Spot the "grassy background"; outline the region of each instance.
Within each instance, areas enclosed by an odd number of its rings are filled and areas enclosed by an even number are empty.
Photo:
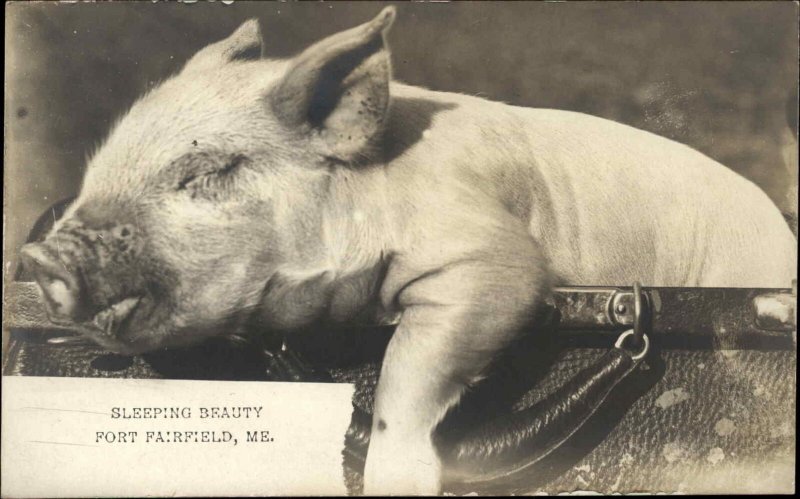
[[[474,94],[519,105],[568,109],[607,117],[687,143],[755,181],[786,210],[788,186],[797,183],[796,167],[785,167],[787,95],[797,95],[797,3],[630,3],[458,3],[426,3],[398,4],[398,19],[389,37],[397,79],[435,89]],[[87,152],[103,138],[108,126],[144,91],[179,68],[190,55],[210,42],[225,37],[248,17],[260,17],[269,56],[287,57],[322,37],[370,19],[382,7],[373,3],[199,3],[188,5],[144,2],[95,4],[6,3],[6,105],[4,273],[13,270],[17,250],[37,216],[55,200],[75,193],[79,187]]]

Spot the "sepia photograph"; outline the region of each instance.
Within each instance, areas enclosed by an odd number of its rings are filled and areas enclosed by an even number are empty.
[[[799,3],[795,2],[454,2],[80,1],[6,2],[3,227],[1,497],[97,497],[632,494],[793,494],[795,490]]]

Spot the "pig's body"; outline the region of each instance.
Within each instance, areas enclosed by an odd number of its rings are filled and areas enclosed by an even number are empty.
[[[278,329],[290,334],[320,321],[349,322],[370,313],[402,317],[385,354],[376,396],[373,427],[365,473],[366,493],[437,493],[441,486],[441,470],[431,434],[465,389],[484,377],[493,359],[529,325],[535,309],[553,284],[596,285],[712,286],[787,287],[795,274],[796,241],[776,208],[756,186],[691,148],[620,124],[575,113],[514,107],[463,95],[434,92],[390,82],[389,54],[383,38],[395,15],[390,7],[370,22],[323,40],[289,61],[249,60],[244,56],[262,48],[257,22],[247,22],[233,35],[196,53],[180,73],[137,102],[92,159],[78,199],[43,243],[25,246],[23,257],[38,279],[52,319],[68,322],[111,351],[132,353],[195,342],[208,335],[263,328]]]
[[[434,220],[469,230],[469,220],[485,215],[487,201],[496,202],[524,223],[550,262],[550,268],[561,285],[619,285],[639,280],[651,286],[787,287],[796,273],[796,240],[777,208],[758,187],[726,167],[684,145],[644,131],[585,114],[557,110],[520,108],[464,95],[430,91],[394,83],[389,135],[412,143],[384,167],[389,191],[379,194],[409,204],[419,218],[407,217],[408,210],[393,210],[404,215],[400,232],[412,231]]]

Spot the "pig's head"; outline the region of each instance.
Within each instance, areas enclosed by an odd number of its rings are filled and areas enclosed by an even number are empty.
[[[185,343],[239,326],[267,300],[270,279],[282,268],[324,268],[324,213],[332,169],[351,164],[369,156],[370,147],[380,134],[389,100],[390,65],[384,37],[394,18],[394,10],[388,7],[370,22],[325,39],[290,60],[260,59],[262,40],[256,20],[246,22],[228,38],[200,50],[178,73],[140,99],[113,129],[105,143],[90,160],[79,197],[43,242],[24,246],[22,253],[23,263],[37,277],[52,321],[71,324],[109,350],[130,354]]]

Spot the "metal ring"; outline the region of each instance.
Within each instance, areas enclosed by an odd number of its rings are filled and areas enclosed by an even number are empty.
[[[631,356],[633,361],[638,361],[644,358],[647,354],[649,350],[649,340],[648,335],[644,334],[642,335],[643,347],[639,353]],[[635,331],[633,329],[629,329],[620,335],[615,343],[615,347],[622,350],[624,349],[623,345],[626,339],[630,337],[635,335]]]

